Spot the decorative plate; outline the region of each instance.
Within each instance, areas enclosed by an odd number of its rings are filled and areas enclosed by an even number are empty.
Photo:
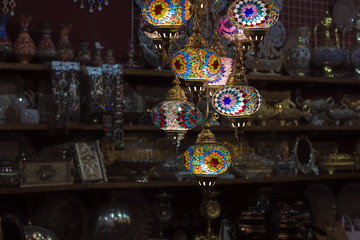
[[[53,232],[57,236],[61,239],[72,240],[80,240],[82,222],[86,215],[87,210],[83,203],[76,197],[69,194],[62,194],[48,197],[37,209],[34,218],[34,225],[41,226]]]
[[[302,195],[306,196],[308,198],[312,209],[313,214],[316,215],[319,213],[327,211],[335,211],[336,205],[336,201],[333,192],[324,184],[313,184],[306,188]]]
[[[267,35],[272,41],[272,46],[276,48],[278,48],[282,47],[286,40],[286,31],[284,26],[281,21],[278,21],[274,26],[269,29]]]
[[[333,9],[333,18],[335,25],[338,29],[344,29],[352,25],[352,22],[355,18],[357,14],[357,7],[353,0],[339,0],[335,2]]]

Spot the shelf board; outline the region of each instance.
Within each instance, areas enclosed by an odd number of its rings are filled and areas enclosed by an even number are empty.
[[[194,187],[198,186],[197,181],[175,181],[154,181],[142,183],[140,182],[117,182],[95,183],[80,183],[63,185],[45,186],[23,187],[4,187],[0,188],[0,195],[22,194],[31,193],[51,192],[72,191],[99,190],[125,189],[138,188],[161,188],[168,187],[166,188],[187,187]],[[313,181],[346,180],[356,180],[360,179],[360,175],[359,171],[354,173],[336,173],[333,175],[327,175],[293,176],[258,178],[244,179],[246,178],[228,179],[218,179],[215,186],[231,186],[249,184],[261,184],[284,183],[310,182]]]
[[[49,130],[50,128],[49,124],[29,124],[14,123],[10,124],[0,124],[0,131],[17,131],[15,130],[22,131],[32,131],[45,130]],[[103,130],[104,128],[103,124],[94,124],[74,123],[70,123],[68,127],[69,130]]]
[[[248,74],[247,78],[250,82],[265,81],[283,82],[290,83],[321,83],[344,84],[351,84],[355,85],[360,84],[359,80],[349,77],[336,77],[332,78],[320,77],[302,77],[298,76],[278,75],[262,75]],[[124,68],[124,72],[123,72],[125,76],[142,77],[149,77],[170,78],[174,76],[174,73],[170,70],[165,70],[139,69]],[[0,63],[0,70],[21,70],[44,71],[48,71],[51,69],[49,63],[31,63],[27,64],[15,63],[8,63]]]
[[[287,127],[277,126],[249,126],[245,127],[244,132],[271,131],[360,131],[360,126],[322,126],[302,125],[297,126],[291,126]],[[139,125],[135,124],[133,125],[125,125],[124,128],[125,131],[163,131],[154,125]],[[227,132],[231,132],[235,130],[230,127],[224,126],[215,126],[210,128],[212,131]],[[189,131],[201,131],[202,127],[197,127]]]
[[[41,71],[49,71],[50,69],[50,65],[48,64],[41,64],[31,63],[27,64],[15,63],[8,63],[4,62],[6,63],[0,63],[0,69],[3,70],[22,70]]]

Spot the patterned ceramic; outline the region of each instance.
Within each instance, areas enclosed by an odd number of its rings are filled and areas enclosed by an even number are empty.
[[[184,24],[189,21],[193,13],[193,9],[189,0],[145,0],[142,9],[142,15],[145,20],[151,24],[155,26],[180,26]]]
[[[313,61],[316,65],[324,67],[325,71],[325,76],[328,77],[333,77],[332,70],[332,68],[338,66],[343,62],[345,58],[345,54],[344,53],[340,48],[334,47],[327,47],[323,46],[325,47],[319,47],[316,52],[314,58],[313,56]]]
[[[210,86],[224,86],[226,83],[230,75],[233,71],[233,59],[231,58],[225,57],[221,57],[221,69],[219,74],[211,78],[210,78],[208,82]]]
[[[4,61],[6,60],[12,55],[13,51],[12,43],[11,42],[7,35],[6,30],[6,26],[7,20],[9,15],[4,14],[0,14],[0,61]]]
[[[238,28],[244,28],[242,29],[253,28],[269,28],[274,25],[277,21],[279,16],[279,10],[275,3],[270,0],[235,0],[230,6],[228,10],[228,16],[231,24]]]
[[[196,126],[199,116],[200,111],[196,108],[194,104],[186,101],[163,101],[154,107],[153,112],[152,110],[151,116],[153,123],[158,127],[163,130],[187,130],[192,128]]]
[[[58,58],[61,61],[72,61],[74,57],[74,51],[69,40],[69,33],[71,29],[72,25],[70,24],[63,24],[59,26],[61,27],[60,34],[60,38],[57,44]]]
[[[14,44],[14,52],[20,63],[24,64],[28,64],[31,59],[36,55],[36,48],[34,43],[32,39],[29,34],[29,25],[32,19],[32,16],[26,16],[21,14],[20,17],[20,22],[21,28],[20,33],[17,38]]]
[[[283,46],[286,40],[286,31],[284,26],[281,21],[277,21],[277,23],[269,29],[267,36],[267,37],[271,39],[272,43],[272,46],[276,48],[279,48]]]
[[[186,168],[190,171],[197,175],[216,175],[221,174],[227,171],[227,170],[231,164],[231,156],[229,151],[224,147],[220,145],[214,144],[204,144],[198,145],[198,144],[190,147],[186,150],[183,156],[183,163]]]
[[[238,29],[233,25],[230,22],[228,17],[226,16],[225,16],[219,19],[219,33],[226,39],[230,41],[236,41],[234,40],[241,41],[246,41],[247,39],[247,38],[244,33],[242,28],[238,28]]]
[[[295,46],[290,51],[289,62],[291,67],[290,72],[291,75],[296,76],[304,76],[308,74],[311,60],[311,53],[310,46],[308,40],[310,37],[310,28],[306,26],[304,26],[296,29],[296,36],[297,42]]]
[[[83,40],[81,41],[80,42],[80,52],[79,50],[78,54],[76,58],[76,61],[80,63],[81,67],[82,66],[90,65],[92,59],[90,51],[88,49],[89,41]]]
[[[207,80],[215,76],[220,73],[221,67],[221,61],[219,56],[213,52],[208,49],[204,48],[186,48],[181,50],[174,54],[171,60],[171,67],[174,73],[178,76],[184,79],[198,80],[203,79]]]
[[[115,59],[113,55],[114,49],[106,49],[106,54],[104,58],[104,63],[107,64],[115,64]]]
[[[94,54],[92,62],[92,66],[97,67],[101,66],[104,62],[103,55],[102,57],[102,52],[104,47],[99,44],[95,44],[95,47]]]
[[[52,26],[50,23],[46,23],[43,25],[42,32],[42,38],[37,48],[37,57],[44,61],[44,62],[48,61],[55,60],[57,56],[57,51],[54,43],[51,38],[51,30]]]
[[[250,86],[245,85],[241,86],[233,87],[227,86],[216,91],[212,99],[212,104],[215,110],[222,115],[227,116],[234,116],[232,117],[241,116],[248,116],[258,111],[261,105],[261,98],[260,94],[257,89]]]

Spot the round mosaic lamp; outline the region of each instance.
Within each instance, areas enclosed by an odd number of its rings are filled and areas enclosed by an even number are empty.
[[[185,152],[182,159],[185,167],[190,171],[194,173],[201,186],[208,187],[213,186],[217,177],[221,174],[227,171],[230,166],[232,161],[230,153],[226,148],[218,144],[216,140],[215,136],[210,130],[210,124],[205,120],[204,128],[202,132],[198,136],[195,145],[190,146]]]
[[[262,100],[261,96],[259,92],[256,88],[249,86],[246,77],[238,60],[235,60],[235,71],[231,75],[227,83],[224,87],[220,89],[215,92],[212,98],[212,104],[215,111],[224,116],[226,116],[229,121],[231,127],[235,128],[235,135],[239,141],[240,137],[238,129],[243,129],[245,126],[250,116],[259,110]]]
[[[165,97],[165,100],[156,105],[153,109],[151,113],[151,117],[154,124],[161,129],[165,131],[169,138],[179,147],[181,141],[185,136],[186,132],[190,129],[194,128],[198,120],[200,115],[200,111],[196,108],[194,104],[188,101],[183,90],[182,90],[180,86],[180,82],[176,76],[173,82],[173,87],[169,89]]]
[[[193,33],[188,39],[185,47],[174,54],[171,60],[171,68],[174,73],[179,77],[184,79],[187,89],[195,95],[194,103],[200,100],[205,89],[205,85],[209,79],[216,76],[220,73],[221,67],[221,60],[219,56],[208,48],[205,39],[201,36],[197,18],[195,13],[194,22]]]
[[[171,41],[177,37],[179,28],[188,22],[192,16],[193,12],[192,6],[189,0],[145,0],[143,4],[142,11],[142,15],[144,19],[152,25],[155,26],[163,42],[162,50],[166,52],[170,49]]]
[[[276,4],[270,0],[235,0],[230,6],[227,13],[228,17],[231,24],[238,28],[244,29],[244,33],[253,44],[254,51],[257,51],[261,42],[264,38],[267,32],[267,29],[273,26],[277,22],[279,15],[279,10]]]

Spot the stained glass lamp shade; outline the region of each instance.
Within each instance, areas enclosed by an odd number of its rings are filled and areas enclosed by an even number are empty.
[[[218,30],[221,36],[228,40],[233,42],[236,41],[246,41],[248,40],[242,28],[238,28],[231,24],[228,17],[226,16],[225,16],[219,19],[219,26]]]
[[[206,121],[204,129],[198,136],[195,145],[190,146],[185,152],[183,156],[183,163],[186,168],[193,173],[194,173],[199,182],[200,185],[205,186],[211,186],[215,184],[215,180],[217,176],[227,171],[230,166],[232,161],[230,152],[224,147],[218,144],[217,143],[214,135],[209,129],[210,124]]]
[[[170,139],[173,140],[176,145],[179,146],[180,142],[184,137],[187,131],[188,130],[193,128],[197,123],[200,115],[200,111],[196,108],[194,104],[188,101],[186,97],[184,92],[179,85],[179,81],[176,77],[173,83],[174,85],[167,93],[164,101],[161,102],[154,107],[151,113],[151,117],[154,124],[161,129],[165,131]]]
[[[232,58],[224,57],[220,57],[221,61],[221,69],[219,74],[211,78],[210,78],[208,82],[210,87],[220,86],[224,86],[233,70],[233,60]]]
[[[143,4],[142,11],[142,15],[145,20],[152,25],[155,26],[161,38],[163,46],[160,46],[166,54],[170,47],[172,40],[178,37],[178,31],[180,27],[187,23],[192,16],[193,12],[192,6],[189,0],[145,0]]]
[[[231,24],[238,28],[244,29],[244,33],[254,44],[255,52],[258,48],[258,46],[265,36],[268,28],[272,27],[277,21],[279,16],[279,10],[275,3],[270,0],[235,0],[230,6],[227,13],[229,20]]]

